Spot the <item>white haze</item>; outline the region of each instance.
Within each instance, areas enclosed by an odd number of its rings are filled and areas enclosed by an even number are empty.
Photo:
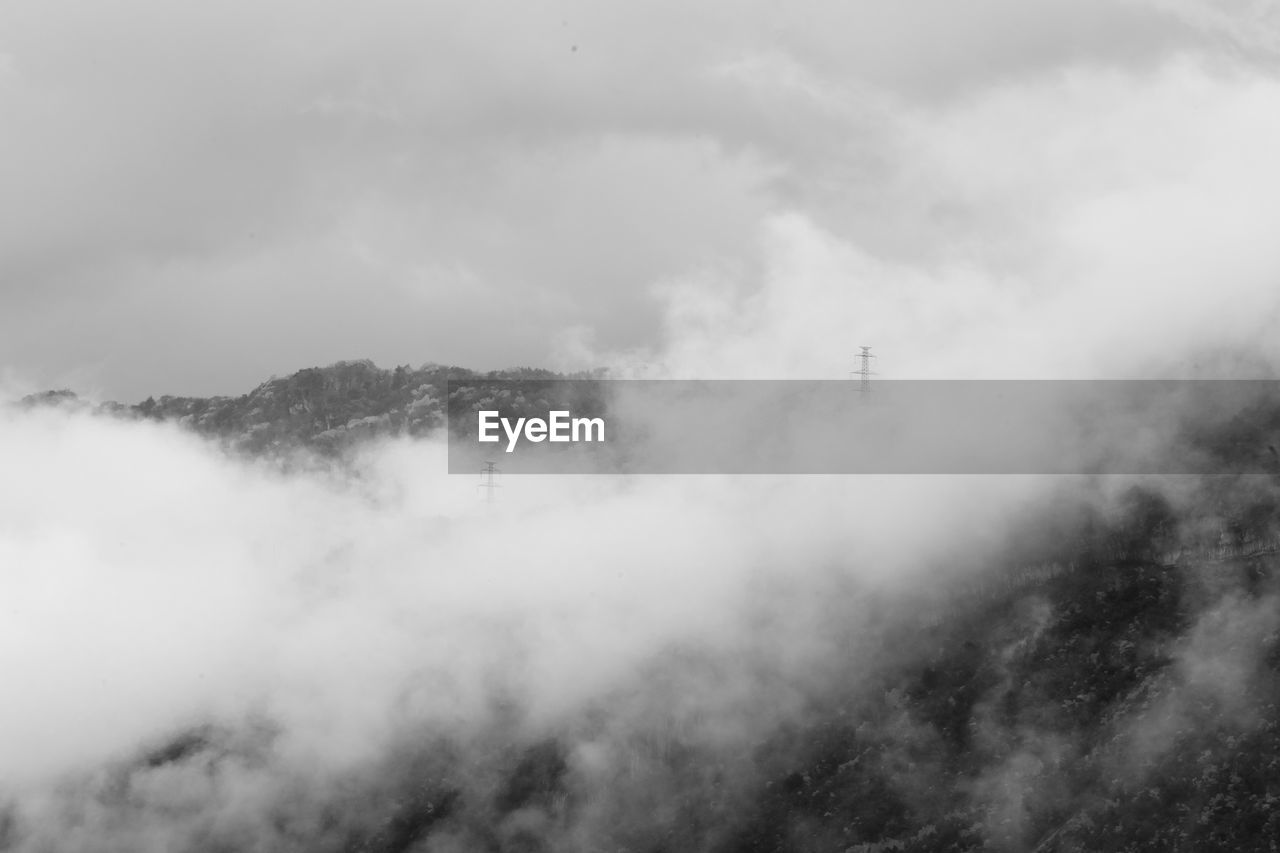
[[[0,462],[7,474],[0,500],[4,619],[0,665],[11,687],[0,715],[0,755],[8,784],[48,783],[59,774],[123,757],[183,727],[260,715],[281,724],[290,750],[336,766],[376,755],[403,727],[434,722],[448,728],[479,718],[495,694],[511,693],[535,720],[552,720],[631,680],[654,655],[676,643],[727,649],[747,642],[748,617],[769,601],[781,601],[778,655],[819,653],[825,627],[809,618],[831,570],[881,585],[906,580],[915,565],[960,542],[976,544],[999,518],[1002,495],[1025,496],[1027,483],[988,484],[977,504],[974,483],[866,481],[654,477],[622,482],[601,478],[513,477],[495,510],[478,504],[473,478],[444,475],[444,449],[435,442],[385,444],[369,450],[356,482],[319,474],[281,475],[239,460],[172,427],[51,411],[6,414],[0,422]]]
[[[610,362],[624,375],[743,378],[846,378],[860,345],[872,345],[881,379],[1271,378],[1280,353],[1274,329],[1280,321],[1280,244],[1270,235],[1280,216],[1280,199],[1259,188],[1280,183],[1280,81],[1274,74],[1224,60],[1182,56],[1150,69],[1126,73],[1084,67],[989,87],[947,107],[911,110],[887,105],[877,116],[877,138],[903,158],[874,188],[829,180],[830,201],[858,237],[846,237],[825,218],[798,207],[762,220],[758,271],[714,265],[660,282],[653,288],[666,307],[663,346],[615,351],[584,332],[563,341],[563,362],[574,367]]]

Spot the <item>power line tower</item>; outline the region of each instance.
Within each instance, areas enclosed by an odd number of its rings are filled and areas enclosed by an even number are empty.
[[[860,346],[861,353],[856,357],[860,360],[860,367],[850,374],[859,377],[859,390],[860,394],[865,400],[871,392],[871,377],[876,373],[870,369],[870,359],[875,358],[870,352],[871,347],[867,346]]]
[[[490,461],[485,461],[485,468],[481,471],[482,481],[477,487],[485,490],[485,502],[492,505],[495,501],[495,490],[501,486],[495,482],[495,475],[501,474],[500,469],[497,469],[494,462]]]

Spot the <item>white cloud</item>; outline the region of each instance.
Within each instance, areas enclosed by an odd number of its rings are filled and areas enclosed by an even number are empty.
[[[0,192],[22,201],[0,213],[0,278],[5,311],[0,358],[44,382],[75,371],[99,375],[107,393],[133,400],[165,391],[234,393],[268,375],[346,357],[464,362],[483,367],[545,362],[566,327],[591,327],[607,346],[652,346],[660,324],[645,288],[710,268],[741,267],[751,275],[760,255],[752,237],[777,216],[804,216],[839,240],[929,274],[942,249],[966,228],[983,253],[973,266],[1036,256],[1042,247],[1018,217],[1037,217],[1059,192],[1036,169],[1058,170],[1049,133],[1071,151],[1081,132],[1018,99],[1038,91],[1059,107],[1073,107],[1054,87],[1062,73],[1083,79],[1078,98],[1096,104],[1101,139],[1098,158],[1116,154],[1104,134],[1130,120],[1104,101],[1135,106],[1127,94],[1179,52],[1213,57],[1220,49],[1181,15],[1139,4],[1085,2],[1037,4],[992,0],[969,6],[921,0],[887,9],[817,2],[785,10],[769,3],[647,4],[643,13],[615,4],[564,2],[511,7],[384,2],[345,11],[278,2],[185,9],[136,0],[109,8],[70,2],[5,4],[0,23],[12,68],[0,90],[9,130],[0,141]],[[168,330],[187,325],[184,305],[222,304],[221,316],[261,315],[264,321],[231,337],[202,332],[200,349],[176,347]],[[1151,152],[1134,151],[1077,188],[1096,195],[1123,185]],[[403,282],[427,288],[431,312],[405,299]],[[366,262],[352,266],[335,253],[356,241]],[[423,277],[422,270],[471,270],[472,278]],[[1024,133],[1043,156],[1037,163],[1017,149]],[[498,294],[480,311],[467,289]],[[281,298],[311,289],[318,299]]]

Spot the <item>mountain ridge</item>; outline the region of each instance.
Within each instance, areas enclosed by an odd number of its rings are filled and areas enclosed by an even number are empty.
[[[366,439],[386,437],[421,437],[446,425],[449,381],[465,380],[542,381],[602,378],[603,370],[562,373],[522,366],[484,372],[429,362],[416,368],[406,365],[380,369],[371,359],[339,361],[323,367],[306,367],[283,377],[272,376],[244,395],[203,397],[164,395],[133,404],[115,402],[89,403],[67,388],[26,395],[17,404],[24,407],[47,406],[85,407],[100,414],[175,423],[205,437],[221,441],[233,450],[254,454],[286,451],[303,448],[325,455],[335,455]]]
[[[635,704],[664,696],[650,682],[699,684],[725,667],[708,651],[660,659],[642,685],[545,733],[496,724],[472,757],[459,742],[423,737],[387,759],[385,770],[327,787],[308,782],[264,802],[263,849],[407,853],[424,849],[702,851],[706,853],[824,853],[828,851],[1270,851],[1280,836],[1280,475],[1238,473],[1240,466],[1276,444],[1280,404],[1273,401],[1189,432],[1196,445],[1238,472],[1200,478],[1173,499],[1151,484],[1135,484],[1109,508],[1093,493],[1069,496],[1011,519],[1009,538],[958,584],[938,579],[915,599],[873,607],[855,596],[838,599],[842,620],[878,619],[880,628],[842,643],[840,659],[802,694],[802,707],[741,749],[718,739],[713,718],[681,718],[678,704],[644,715]],[[483,373],[439,365],[385,370],[359,360],[272,377],[241,397],[171,397],[97,407],[117,416],[177,423],[247,452],[266,452],[298,445],[335,452],[366,436],[425,434],[440,425],[450,380],[575,378],[529,368]],[[272,733],[208,728],[180,733],[88,784],[85,796],[103,813],[177,822],[163,802],[139,804],[124,794],[154,777],[266,761]],[[591,777],[567,757],[597,741],[608,743],[624,758],[615,776]],[[238,849],[233,832],[197,824],[191,851]],[[69,391],[25,397],[24,405],[89,406]],[[0,803],[0,851],[24,830]],[[310,807],[332,818],[314,828],[304,820]]]

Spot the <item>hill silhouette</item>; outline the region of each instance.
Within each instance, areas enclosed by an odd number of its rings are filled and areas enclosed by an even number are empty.
[[[258,839],[256,849],[410,851],[427,849],[697,851],[716,853],[831,851],[1269,851],[1280,838],[1280,475],[1250,473],[1278,442],[1280,404],[1253,406],[1212,426],[1188,425],[1185,440],[1222,463],[1222,475],[1194,478],[1177,507],[1154,486],[1134,484],[1109,515],[1081,497],[1029,511],[984,568],[882,609],[875,650],[858,649],[859,664],[806,689],[799,715],[767,732],[745,753],[716,747],[714,721],[640,726],[627,737],[626,771],[601,791],[574,789],[567,766],[575,742],[606,737],[608,721],[590,711],[560,735],[531,737],[517,726],[487,733],[477,760],[456,744],[425,739],[406,748],[379,774],[321,803],[325,826],[289,823],[298,799],[269,804],[280,839]],[[420,436],[442,425],[450,380],[566,378],[531,368],[483,374],[440,365],[386,370],[358,360],[302,370],[234,398],[163,397],[104,410],[119,416],[173,421],[249,453],[300,445],[331,453],[372,435]],[[98,808],[137,809],[110,799],[135,775],[174,765],[211,766],[268,751],[269,732],[246,737],[201,729],[157,746],[102,784]],[[692,652],[660,666],[651,682],[714,678],[716,660]],[[80,405],[68,391],[27,398],[26,405]],[[213,827],[196,850],[234,849]],[[0,812],[0,850],[17,833]]]
[[[200,435],[217,440],[236,451],[252,454],[283,452],[303,448],[327,455],[335,454],[374,437],[421,437],[446,425],[450,381],[476,380],[476,386],[454,389],[455,402],[467,408],[483,397],[482,381],[540,382],[598,377],[598,373],[559,374],[548,370],[525,367],[479,372],[455,366],[428,364],[415,368],[405,365],[386,370],[365,359],[302,369],[286,377],[272,377],[241,396],[194,397],[166,395],[132,404],[109,402],[91,406],[69,390],[53,390],[27,396],[19,402],[25,406],[81,406],[115,416],[176,423]],[[546,401],[530,400],[530,407]]]

